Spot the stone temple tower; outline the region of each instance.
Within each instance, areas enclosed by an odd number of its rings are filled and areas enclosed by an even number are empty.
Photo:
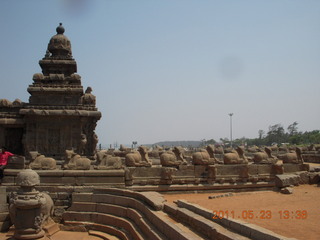
[[[92,88],[88,87],[85,92],[81,83],[81,78],[77,73],[77,64],[72,55],[70,40],[64,34],[65,30],[61,23],[56,29],[57,34],[50,39],[45,56],[39,63],[43,73],[37,73],[33,75],[33,84],[28,86],[28,91],[30,94],[29,103],[24,103],[18,114],[23,115],[24,123],[24,132],[21,140],[26,154],[31,151],[36,151],[47,156],[51,156],[58,159],[62,158],[66,149],[73,149],[78,153],[89,157],[94,155],[97,142],[97,135],[94,133],[97,121],[101,118],[101,113],[97,110],[96,105],[95,96],[91,94]]]

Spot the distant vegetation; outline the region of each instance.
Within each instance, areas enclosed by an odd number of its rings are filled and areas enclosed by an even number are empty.
[[[243,137],[243,138],[233,140],[233,145],[242,145],[246,143],[248,145],[255,145],[259,146],[264,145],[269,145],[276,144],[280,145],[284,143],[292,145],[299,145],[320,144],[320,131],[316,130],[303,132],[298,131],[298,124],[299,123],[295,122],[287,127],[287,132],[281,124],[276,124],[268,127],[269,128],[266,134],[264,130],[258,130],[258,138],[251,139]],[[226,138],[224,139],[219,140],[226,145],[230,145],[230,140]],[[210,140],[205,143],[211,143],[215,140]]]
[[[279,145],[283,144],[296,145],[301,145],[320,144],[320,130],[307,131],[305,132],[298,131],[298,123],[294,122],[285,129],[281,124],[276,124],[269,127],[267,133],[263,130],[258,130],[258,138],[251,139],[246,137],[235,139],[233,141],[233,146],[247,145],[250,146],[255,145],[260,146],[265,145],[269,146],[275,144]],[[153,146],[158,145],[162,147],[170,147],[179,146],[191,148],[195,148],[202,147],[209,144],[222,144],[226,146],[230,146],[230,140],[227,138],[220,138],[219,141],[213,139],[207,140],[204,139],[200,141],[163,141],[152,144],[144,144],[149,147]],[[117,148],[117,146],[114,147]]]
[[[151,145],[156,145],[168,147],[180,146],[192,148],[195,148],[200,146],[202,142],[200,141],[161,141],[163,142],[158,142]]]

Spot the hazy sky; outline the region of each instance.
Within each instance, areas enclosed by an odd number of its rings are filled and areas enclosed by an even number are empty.
[[[0,1],[1,50],[0,55],[1,82],[0,97],[13,101],[16,97],[28,103],[29,94],[26,89],[32,82],[33,74],[41,71],[38,61],[43,58],[50,38],[56,34],[55,30],[61,21],[65,29],[65,35],[71,40],[73,56],[77,62],[84,88],[91,86],[97,98],[97,107],[102,113],[102,119],[98,122],[97,133],[103,146],[116,143],[129,144],[133,141],[143,144],[166,140],[185,140],[218,139],[230,136],[229,113],[233,113],[233,138],[258,137],[259,129],[267,131],[269,126],[280,123],[285,127],[297,120],[300,132],[320,129],[320,0],[231,0],[227,1],[201,0],[157,0],[45,1],[8,1]]]

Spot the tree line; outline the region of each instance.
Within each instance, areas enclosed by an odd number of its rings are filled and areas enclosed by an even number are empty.
[[[242,138],[236,139],[232,141],[232,145],[245,145],[245,144],[249,146],[254,145],[260,146],[265,145],[269,146],[275,144],[279,145],[283,144],[296,145],[301,145],[320,144],[320,130],[307,131],[303,132],[298,130],[298,124],[296,121],[291,124],[285,129],[281,124],[277,124],[269,126],[268,131],[260,130],[258,132],[258,137],[252,139],[244,137]],[[220,138],[220,142],[227,146],[230,145],[230,140],[227,138]],[[205,142],[205,144],[213,144],[218,143],[213,139],[212,139]]]

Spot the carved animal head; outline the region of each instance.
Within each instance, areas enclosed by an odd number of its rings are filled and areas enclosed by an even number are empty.
[[[236,152],[240,155],[238,156],[243,156],[244,154],[244,148],[240,146],[239,145],[236,149]]]
[[[73,151],[75,150],[65,150],[65,159],[68,160],[69,160],[77,154]]]
[[[210,153],[214,153],[215,149],[215,146],[213,144],[209,144],[206,148],[206,150]]]
[[[142,155],[144,156],[147,155],[148,150],[146,146],[139,146],[138,148],[138,152]]]

